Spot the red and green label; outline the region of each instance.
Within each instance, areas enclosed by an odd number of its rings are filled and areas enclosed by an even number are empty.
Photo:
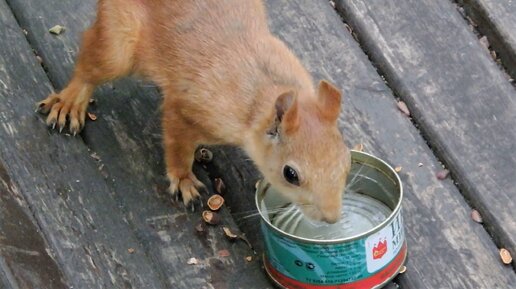
[[[303,242],[291,239],[269,228],[266,224],[262,222],[262,229],[264,233],[266,252],[265,264],[269,273],[278,283],[288,288],[338,288],[342,289],[361,288],[371,288],[384,282],[397,273],[406,256],[406,247],[401,212],[398,212],[397,216],[381,230],[366,237],[349,242],[333,244],[320,244]]]

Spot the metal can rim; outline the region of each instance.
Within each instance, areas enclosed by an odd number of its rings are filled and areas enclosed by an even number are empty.
[[[343,243],[357,240],[373,234],[386,226],[390,222],[400,213],[403,199],[403,186],[400,178],[397,172],[387,163],[381,159],[371,154],[359,151],[351,150],[352,160],[354,155],[360,155],[368,157],[382,164],[394,175],[395,179],[394,181],[399,185],[399,199],[392,213],[381,223],[369,230],[353,236],[344,238],[325,240],[305,238],[294,235],[283,231],[271,224],[270,221],[265,218],[261,209],[259,197],[260,192],[265,192],[269,189],[270,185],[262,181],[260,183],[255,194],[255,204],[262,220],[266,223],[266,225],[281,235],[287,236],[288,238],[305,243],[324,244],[330,244]]]

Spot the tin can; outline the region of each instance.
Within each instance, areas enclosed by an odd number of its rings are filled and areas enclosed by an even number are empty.
[[[311,289],[328,288],[343,289],[380,288],[397,275],[407,256],[407,245],[405,239],[401,207],[403,196],[402,184],[395,170],[382,160],[366,153],[351,151],[352,165],[343,202],[343,213],[355,210],[359,216],[352,220],[367,220],[359,224],[371,225],[370,227],[356,228],[352,235],[338,236],[341,230],[339,225],[329,225],[320,230],[325,234],[334,235],[332,231],[337,231],[337,237],[326,238],[316,235],[319,227],[307,229],[297,221],[292,221],[301,231],[293,233],[287,229],[286,220],[297,220],[296,217],[277,216],[279,211],[290,214],[291,209],[287,209],[291,204],[265,182],[260,182],[256,194],[256,204],[261,216],[261,226],[264,239],[264,266],[271,279],[281,288]],[[383,206],[389,212],[373,226],[369,222],[373,218],[367,214],[373,214],[380,210],[374,206]],[[346,200],[346,195],[357,196],[356,201]],[[351,218],[349,215],[342,218]]]

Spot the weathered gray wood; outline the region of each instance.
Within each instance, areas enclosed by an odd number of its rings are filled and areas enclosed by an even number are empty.
[[[293,47],[317,78],[323,77],[332,79],[345,89],[345,109],[341,122],[342,128],[350,138],[350,143],[364,142],[368,150],[403,168],[403,179],[407,187],[406,221],[410,252],[409,270],[399,281],[403,288],[502,288],[506,284],[514,284],[514,276],[509,268],[504,268],[497,262],[496,249],[483,229],[469,220],[469,209],[450,181],[440,182],[435,180],[433,172],[439,165],[409,121],[405,119],[396,111],[392,96],[357,45],[345,31],[342,24],[326,1],[268,1],[273,29]],[[157,98],[155,94],[147,95],[153,88],[136,88],[133,82],[118,82],[112,88],[97,92],[99,121],[88,123],[84,136],[85,140],[101,157],[109,177],[114,197],[128,216],[128,220],[137,230],[140,240],[156,245],[162,236],[153,229],[171,223],[171,229],[162,234],[166,248],[173,248],[168,240],[176,240],[172,230],[182,230],[171,215],[149,221],[155,228],[143,229],[144,217],[163,210],[154,199],[159,199],[168,207],[169,200],[159,191],[149,194],[150,187],[159,181],[151,181],[162,173],[161,159],[159,149]],[[61,22],[70,29],[63,35],[46,42],[37,37],[46,37],[46,26],[60,17],[52,17],[35,1],[10,1],[22,25],[29,28],[29,35],[48,67],[52,80],[61,88],[69,74],[77,44],[65,37],[82,29],[86,20]],[[213,164],[221,169],[219,173],[228,184],[227,199],[242,194],[247,199],[252,199],[255,175],[245,159],[235,159],[229,154],[227,165],[217,159]],[[180,263],[181,267],[169,278],[183,278],[184,282],[176,286],[198,285],[204,278],[185,285],[189,277],[197,278],[192,268]],[[251,270],[231,275],[233,284],[221,281],[220,287],[235,288],[239,280],[257,273]],[[168,253],[161,248],[146,248],[160,265],[172,259],[168,257],[156,257],[158,253]],[[80,13],[82,5],[91,5],[91,3],[75,2],[69,6],[75,9],[74,17],[87,17]],[[231,202],[231,209],[248,206],[253,210],[252,202]],[[56,3],[42,4],[64,12],[67,3]],[[207,241],[206,250],[194,253],[210,255],[215,250]],[[54,41],[57,47],[68,41],[72,43],[61,50],[47,47]],[[245,287],[266,288],[255,283],[244,282]],[[235,218],[247,214],[244,209],[235,212]],[[197,269],[202,273],[210,272],[215,277],[221,272]],[[190,225],[193,215],[185,213],[186,222]],[[445,205],[438,201],[444,198],[449,199]],[[70,59],[62,57],[72,50]],[[416,165],[421,161],[426,165],[420,168]]]
[[[3,269],[0,269],[0,289],[18,289],[15,282],[14,283],[14,278],[10,275],[10,271],[6,270],[6,266],[4,261],[0,258],[0,267]]]
[[[9,286],[9,281],[8,283],[6,273],[0,270],[0,289],[11,289],[14,287],[10,285]]]
[[[477,28],[481,33],[487,36],[492,48],[497,52],[505,68],[514,80],[516,77],[516,3],[511,0],[458,0],[459,3],[463,4],[467,15],[478,25]]]
[[[242,242],[232,243],[226,240],[220,227],[208,228],[205,236],[199,236],[195,230],[195,226],[200,220],[200,211],[192,213],[183,208],[182,204],[173,204],[165,190],[166,186],[162,156],[160,131],[159,106],[160,98],[154,86],[146,84],[140,86],[132,80],[118,81],[97,91],[95,98],[99,101],[90,109],[99,116],[96,122],[89,123],[82,135],[84,140],[90,148],[100,159],[99,164],[110,188],[112,196],[119,205],[119,209],[133,228],[144,251],[155,264],[154,272],[163,279],[168,288],[201,288],[210,284],[216,288],[235,288],[244,283],[247,288],[267,288],[270,283],[262,273],[258,257],[252,262],[246,262],[245,257],[254,253]],[[30,40],[43,59],[49,75],[57,89],[61,89],[68,79],[74,63],[74,56],[78,48],[78,40],[81,33],[94,18],[93,14],[95,1],[48,1],[44,3],[29,1],[10,1],[11,6],[15,12],[22,26],[27,29]],[[57,37],[50,35],[46,29],[56,24],[64,25],[67,29],[65,33]],[[225,225],[236,228],[228,212],[224,210],[221,212]],[[232,256],[219,258],[218,250],[228,249]],[[186,264],[190,257],[198,258],[200,265],[192,266]],[[197,168],[201,178],[207,185],[210,181],[208,176]],[[62,18],[62,11],[77,11]],[[116,237],[115,231],[111,237]]]
[[[400,288],[399,285],[395,284],[397,283],[392,282],[388,284],[384,287],[382,288],[385,289],[398,289]]]
[[[516,92],[465,23],[449,0],[425,1],[375,1],[337,1],[338,8],[356,31],[369,54],[378,65],[393,88],[409,105],[415,118],[431,145],[449,168],[469,202],[481,212],[487,227],[498,244],[516,253],[516,220],[513,209],[516,205],[516,127]]]
[[[0,288],[2,288],[2,282],[6,288],[67,288],[66,282],[56,263],[49,254],[50,250],[44,240],[37,226],[31,216],[26,202],[16,186],[10,179],[2,163],[0,161]]]
[[[329,78],[343,88],[345,97],[343,103],[344,109],[340,124],[350,144],[364,143],[366,150],[385,159],[391,164],[402,166],[401,176],[406,190],[404,206],[406,229],[410,255],[406,273],[395,280],[403,288],[510,288],[516,284],[516,278],[511,268],[500,264],[496,247],[482,226],[474,223],[469,216],[471,210],[451,180],[438,181],[433,174],[442,167],[410,121],[397,110],[394,97],[344,26],[327,1],[291,1],[269,0],[267,4],[273,30],[292,47],[316,78]],[[246,217],[254,214],[253,197],[255,174],[249,167],[250,161],[244,157],[234,158],[235,152],[225,150],[221,152],[217,151],[213,165],[218,174],[224,177],[228,188],[227,198],[237,223],[242,224],[243,230],[251,234],[257,222]]]
[[[78,288],[165,288],[163,279],[155,273],[151,260],[145,253],[135,236],[133,231],[124,219],[111,195],[110,191],[96,165],[89,155],[87,148],[81,140],[57,135],[51,135],[45,128],[41,118],[33,114],[35,102],[51,90],[47,77],[33,54],[9,8],[4,1],[0,1],[0,36],[4,45],[0,45],[0,160],[11,180],[13,191],[25,198],[49,246],[52,254],[68,282],[67,286]],[[129,247],[135,248],[134,255],[127,252]],[[42,288],[60,288],[57,282],[54,287]],[[23,272],[19,269],[12,274]],[[34,235],[33,242],[38,241]]]

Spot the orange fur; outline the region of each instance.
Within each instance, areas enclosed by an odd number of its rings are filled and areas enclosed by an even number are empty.
[[[66,115],[70,117],[70,130],[75,133],[82,128],[88,100],[96,85],[130,74],[137,74],[151,79],[161,87],[164,95],[163,106],[163,129],[166,165],[172,191],[181,190],[185,204],[199,195],[197,188],[202,186],[191,171],[194,150],[200,144],[232,144],[244,148],[270,182],[299,204],[307,204],[305,213],[315,219],[334,222],[340,214],[341,195],[350,164],[349,153],[337,128],[336,120],[340,111],[340,92],[327,82],[321,82],[316,92],[310,76],[286,45],[269,32],[264,6],[260,0],[201,0],[183,1],[161,0],[99,0],[96,22],[85,33],[72,80],[63,91],[40,102],[43,112],[51,111],[46,121],[62,129],[66,124]],[[283,165],[290,163],[299,171],[302,181],[298,187],[288,183],[282,177]],[[290,103],[282,103],[280,96],[291,92]],[[284,118],[278,119],[278,102],[285,111],[280,113]],[[275,129],[277,134],[270,134],[271,129]]]

